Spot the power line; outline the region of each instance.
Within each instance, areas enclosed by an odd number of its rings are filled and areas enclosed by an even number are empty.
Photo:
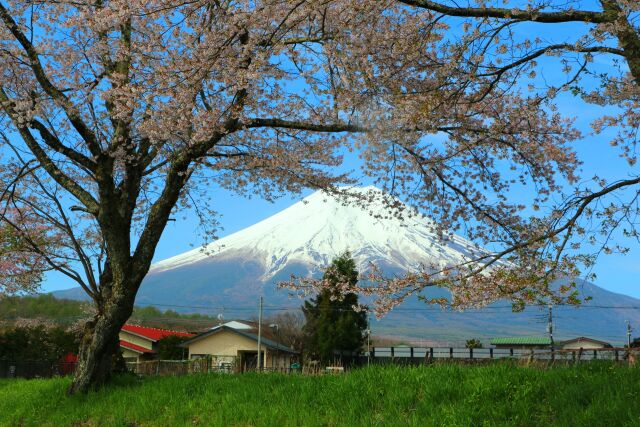
[[[459,310],[434,306],[416,307],[396,307],[390,312],[407,311],[432,311],[457,313],[482,312],[486,312],[494,310],[513,310],[513,305],[491,305],[484,308],[470,308]],[[250,310],[255,311],[255,307],[245,306],[226,306],[228,305],[212,306],[182,305],[148,302],[136,304],[139,306],[167,307],[184,308],[188,308],[210,310],[222,309],[229,310]],[[640,306],[597,305],[582,305],[578,306],[571,304],[556,304],[556,306],[565,309],[621,309],[640,310]],[[299,310],[302,306],[287,306],[265,305],[263,310]],[[541,310],[547,305],[539,304],[527,306],[524,311],[517,311],[514,313],[522,313],[526,312],[526,308],[537,308]]]
[[[472,307],[459,310],[448,308],[443,308],[436,305],[426,305],[423,307],[395,307],[391,312],[435,311],[440,312],[460,313],[493,312],[499,310],[513,310],[513,305],[509,304],[493,305],[494,304],[484,307]],[[156,302],[137,302],[135,307],[161,307],[178,308],[195,309],[211,311],[230,310],[246,310],[255,311],[255,307],[249,306],[207,305],[208,306],[198,305],[172,304]],[[564,311],[572,309],[578,310],[591,309],[608,309],[631,310],[640,310],[640,305],[591,305],[589,304],[577,305],[566,303],[562,304],[555,304],[556,307],[561,307]],[[265,305],[263,310],[299,310],[302,306]],[[542,311],[548,304],[531,304],[526,306],[524,310],[520,311],[516,311],[516,313],[526,313],[528,309],[537,308]]]

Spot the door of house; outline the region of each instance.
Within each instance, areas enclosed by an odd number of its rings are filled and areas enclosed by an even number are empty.
[[[241,362],[242,372],[252,371],[257,369],[257,351],[244,351],[241,355]]]

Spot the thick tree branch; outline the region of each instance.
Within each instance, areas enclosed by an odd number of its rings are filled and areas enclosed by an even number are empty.
[[[615,19],[609,13],[594,11],[568,10],[557,12],[544,12],[533,10],[529,10],[483,7],[468,7],[450,6],[440,3],[428,0],[398,0],[402,3],[412,6],[451,16],[462,17],[508,19],[526,21],[532,21],[542,23],[581,22],[590,23],[604,23],[611,22]]]
[[[30,66],[36,79],[42,88],[65,112],[70,122],[86,143],[89,149],[93,155],[98,155],[101,151],[95,135],[84,122],[78,110],[62,91],[59,90],[48,78],[40,61],[37,51],[31,42],[21,30],[2,3],[0,3],[0,18],[7,28],[22,47],[26,54],[30,62]]]
[[[18,233],[25,243],[27,243],[33,253],[38,254],[49,266],[53,270],[58,271],[73,280],[81,286],[92,299],[94,296],[82,279],[76,272],[56,262],[53,258],[59,258],[55,256],[53,257],[43,249],[41,245],[34,241],[24,228],[23,221],[15,222],[6,215],[6,211],[9,206],[9,202],[13,204],[15,210],[22,216],[22,212],[15,202],[15,185],[18,180],[16,180],[4,191],[0,200],[6,200],[5,209],[0,214],[0,219]],[[25,163],[23,167],[27,167],[28,163]]]
[[[225,135],[221,133],[217,133],[209,139],[182,151],[174,160],[166,176],[162,193],[151,207],[148,214],[148,218],[133,255],[133,272],[137,276],[133,278],[132,283],[140,283],[147,272],[157,245],[171,213],[176,204],[185,185],[193,172],[190,168],[194,161],[204,157]]]
[[[72,149],[66,146],[42,123],[35,119],[32,119],[30,123],[30,127],[38,131],[43,141],[53,150],[65,156],[79,165],[91,171],[94,171],[96,165],[94,161],[75,150]]]
[[[619,41],[619,43],[624,52],[624,56],[627,60],[631,73],[637,85],[640,85],[640,36],[638,32],[629,21],[628,17],[624,14],[622,9],[615,0],[600,0],[605,12],[609,15],[614,17],[615,25],[613,30]]]
[[[88,284],[91,289],[89,296],[94,299],[98,293],[98,284],[94,275],[91,263],[90,258],[83,249],[82,245],[78,240],[74,231],[74,228],[65,212],[65,208],[60,201],[58,197],[47,188],[39,177],[34,174],[34,178],[41,190],[51,201],[56,208],[62,221],[58,227],[65,232],[69,238],[81,264],[88,282]],[[57,223],[59,221],[49,221]]]
[[[345,123],[340,123],[324,124],[312,123],[301,121],[292,121],[275,118],[255,118],[239,124],[239,127],[248,129],[255,128],[264,128],[266,127],[305,131],[335,133],[344,132],[361,133],[368,132],[369,129],[356,125]]]
[[[491,260],[475,271],[471,272],[470,276],[480,273],[491,265],[510,254],[542,242],[551,240],[565,232],[570,232],[576,225],[578,221],[585,212],[589,205],[600,198],[619,190],[630,187],[640,185],[640,177],[619,181],[596,192],[591,193],[585,196],[579,197],[567,204],[568,207],[572,205],[576,207],[574,214],[570,217],[559,227],[553,227],[546,233],[535,236],[529,239],[513,245],[497,253],[478,258],[473,262],[485,260],[489,258]]]
[[[0,105],[10,118],[34,156],[51,177],[59,184],[73,195],[84,204],[87,209],[94,214],[98,211],[98,203],[93,196],[80,185],[63,172],[58,167],[39,144],[30,132],[26,125],[21,120],[18,113],[15,111],[13,102],[8,97],[2,87],[0,87]]]
[[[618,40],[622,49],[600,47],[591,49],[572,49],[581,52],[604,52],[624,56],[628,62],[630,70],[636,82],[640,85],[640,37],[616,0],[599,0],[604,11],[567,10],[556,12],[546,12],[535,10],[528,10],[486,7],[470,7],[450,6],[429,0],[398,0],[405,4],[450,16],[473,18],[488,18],[505,19],[515,21],[528,21],[542,23],[580,22],[597,24],[610,23],[615,23],[614,33]]]

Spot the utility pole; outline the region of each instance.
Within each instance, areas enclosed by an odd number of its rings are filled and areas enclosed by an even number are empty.
[[[547,327],[549,335],[551,347],[551,350],[553,353],[554,349],[553,328],[552,305],[550,304],[549,304],[548,309],[548,327]]]
[[[627,347],[630,351],[631,347],[631,339],[632,329],[629,320],[626,320],[627,330]]]
[[[367,354],[368,356],[367,363],[368,367],[370,365],[371,357],[371,348],[370,344],[371,330],[371,317],[369,314],[368,319],[367,338]]]
[[[263,305],[263,298],[264,297],[260,296],[259,307],[259,311],[258,334],[258,356],[257,367],[258,371],[262,371],[262,363],[261,340],[262,319]]]

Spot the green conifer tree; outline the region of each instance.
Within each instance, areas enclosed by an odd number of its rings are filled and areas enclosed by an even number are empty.
[[[336,357],[336,352],[351,352],[360,350],[364,342],[364,332],[367,328],[367,321],[366,312],[354,310],[354,307],[358,305],[358,297],[356,293],[349,292],[342,294],[338,289],[341,284],[348,284],[348,288],[355,288],[358,280],[358,274],[355,263],[348,251],[335,259],[325,273],[324,278],[331,285],[309,301],[306,301],[302,308],[306,322],[303,330],[305,337],[305,349],[307,356],[326,364],[333,362]]]

